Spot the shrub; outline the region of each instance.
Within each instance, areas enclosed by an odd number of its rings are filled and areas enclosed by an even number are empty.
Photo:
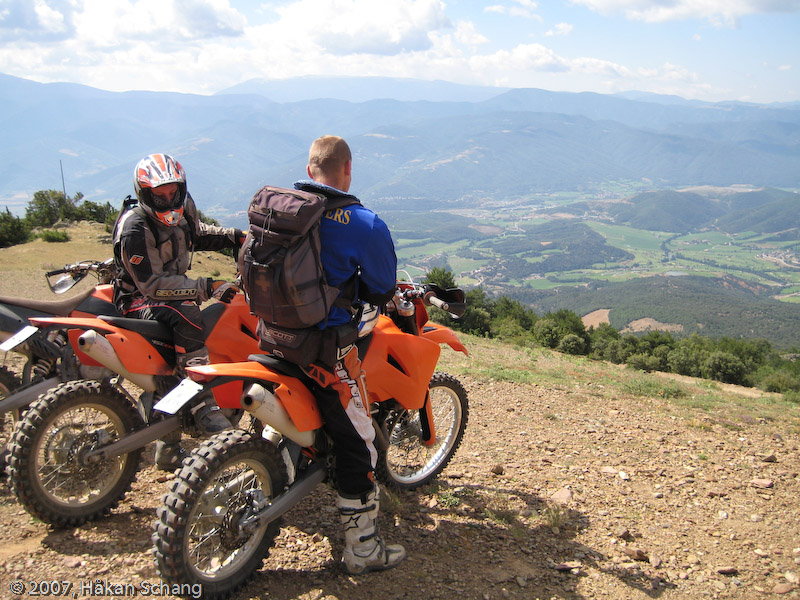
[[[791,391],[800,391],[800,380],[789,372],[785,371],[774,371],[764,376],[758,383],[758,387],[768,392],[774,392],[783,393]]]
[[[700,375],[700,366],[703,361],[702,354],[684,346],[680,346],[671,351],[667,355],[667,361],[670,371],[678,374],[696,377]]]
[[[568,354],[577,355],[586,354],[586,343],[584,339],[578,335],[570,333],[563,337],[558,344],[557,349],[560,352]]]
[[[533,329],[533,335],[536,342],[545,347],[550,348],[554,348],[558,345],[559,339],[559,333],[557,324],[554,320],[547,318],[542,318],[535,323]]]
[[[70,241],[70,237],[66,231],[50,230],[43,230],[39,235],[40,238],[46,242],[58,242],[58,243]]]
[[[41,190],[34,193],[34,197],[29,203],[26,209],[26,219],[31,226],[50,227],[60,220],[74,220],[80,217],[77,204],[83,197],[81,193],[77,193],[73,198],[65,196],[63,192],[52,190]]]
[[[793,390],[788,392],[784,393],[784,399],[795,404],[800,405],[800,391],[795,391]]]
[[[5,212],[0,212],[0,247],[7,247],[22,243],[28,240],[30,233],[30,229],[25,221],[11,214],[7,206]]]
[[[657,357],[643,353],[637,353],[629,356],[626,361],[628,366],[635,369],[647,372],[659,370],[660,362]]]
[[[710,354],[703,365],[702,372],[705,377],[711,379],[725,383],[738,384],[743,384],[746,372],[745,364],[737,357],[727,352],[716,351]]]

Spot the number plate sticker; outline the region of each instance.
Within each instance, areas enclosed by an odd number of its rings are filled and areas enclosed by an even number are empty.
[[[199,392],[203,390],[204,386],[188,378],[186,378],[157,402],[153,408],[161,412],[169,414],[175,414],[188,402],[197,396]]]
[[[30,325],[24,327],[0,345],[0,350],[5,351],[10,351],[20,344],[24,342],[35,334],[40,328]]]

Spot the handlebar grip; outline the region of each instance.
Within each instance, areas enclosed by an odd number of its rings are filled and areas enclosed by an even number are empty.
[[[446,311],[449,311],[449,304],[435,296],[430,295],[427,299],[430,304],[439,308]]]
[[[61,269],[57,269],[46,273],[46,277],[49,277],[54,275],[66,273],[67,271],[66,269],[62,268]]]

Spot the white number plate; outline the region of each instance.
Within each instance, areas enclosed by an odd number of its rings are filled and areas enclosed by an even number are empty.
[[[0,345],[0,351],[10,351],[20,344],[24,342],[35,334],[40,328],[30,325],[24,327]]]
[[[186,378],[157,402],[154,406],[154,409],[167,414],[175,414],[188,402],[197,396],[198,393],[203,389],[203,385],[199,384],[188,378]]]

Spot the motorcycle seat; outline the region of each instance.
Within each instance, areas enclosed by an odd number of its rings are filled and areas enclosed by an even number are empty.
[[[266,354],[253,354],[247,357],[249,361],[257,362],[274,371],[293,377],[298,378],[305,377],[303,370],[297,365],[289,361]]]
[[[165,342],[172,343],[173,339],[173,335],[172,330],[159,322],[154,320],[108,316],[99,316],[100,319],[120,328],[138,333],[146,338]]]
[[[0,303],[23,308],[37,313],[63,317],[69,316],[82,302],[92,294],[95,288],[90,288],[77,295],[66,299],[49,301],[47,300],[36,300],[24,298],[0,296]]]

